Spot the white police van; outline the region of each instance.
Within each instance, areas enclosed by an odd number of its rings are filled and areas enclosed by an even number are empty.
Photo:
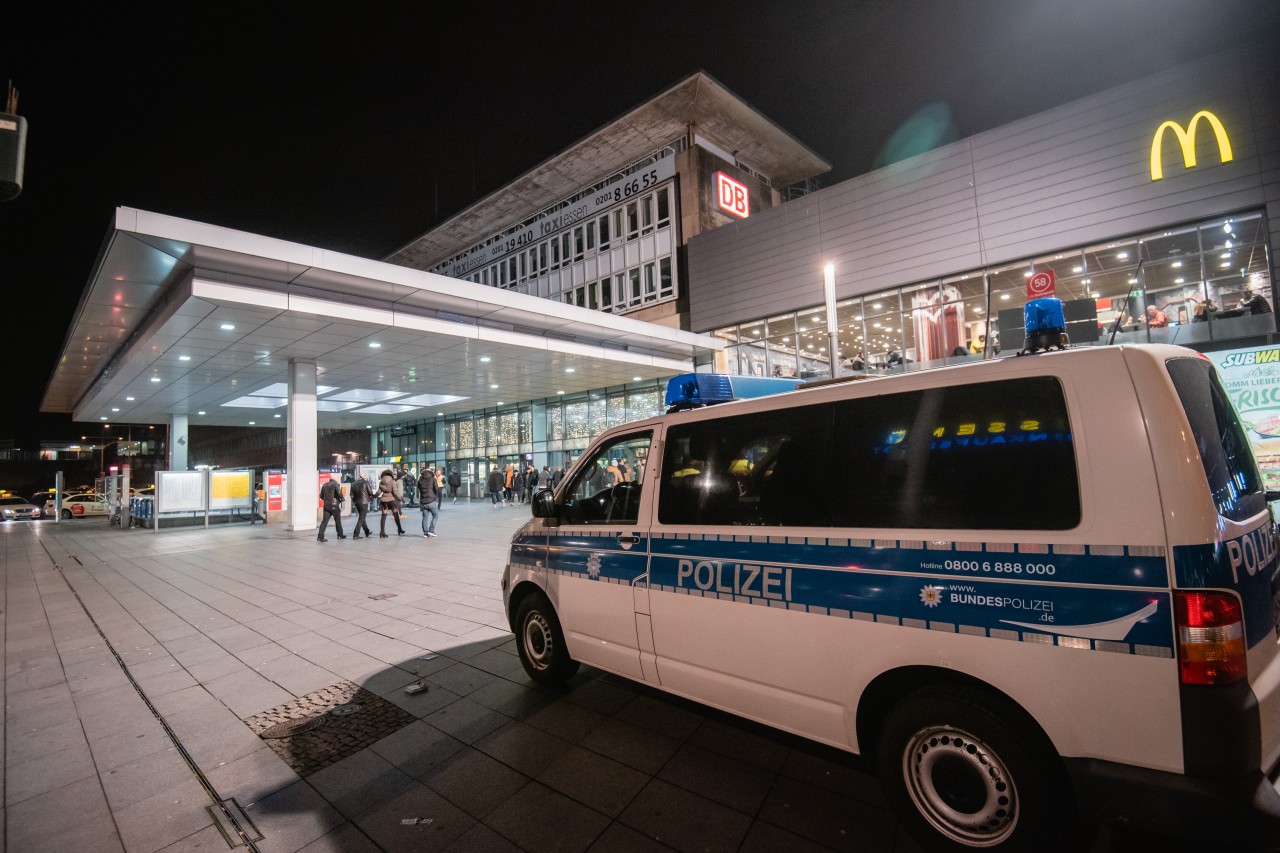
[[[815,387],[672,413],[609,430],[575,465],[556,492],[536,495],[533,519],[515,535],[502,586],[524,669],[539,683],[563,683],[582,662],[875,760],[889,800],[908,829],[929,849],[1051,850],[1086,843],[1079,827],[1128,820],[1258,848],[1280,843],[1280,620],[1277,536],[1266,493],[1244,433],[1208,359],[1181,347],[1144,345],[1085,348]],[[692,390],[708,401],[727,378],[693,374],[671,383],[667,401],[677,408]]]

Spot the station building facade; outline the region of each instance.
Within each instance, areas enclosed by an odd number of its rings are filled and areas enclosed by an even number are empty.
[[[860,371],[893,372],[1014,354],[1023,346],[1022,307],[1051,274],[1053,293],[1062,299],[1073,346],[1167,341],[1207,351],[1271,342],[1275,335],[1275,247],[1280,228],[1280,72],[1275,53],[1255,44],[1188,63],[953,143],[826,188],[796,192],[827,165],[704,75],[695,75],[395,253],[387,260],[600,311],[623,314],[721,338],[727,347],[701,369],[760,375],[818,377]],[[530,457],[538,464],[567,462],[604,428],[660,412],[663,384],[657,380],[382,429],[370,444],[376,461],[439,461],[473,470]],[[715,95],[668,140],[626,161],[594,169],[604,177],[560,190],[562,197],[533,212],[524,194],[581,157],[598,157],[600,138],[632,138],[646,111],[699,91]],[[835,285],[834,324],[828,324],[823,278],[829,266]],[[747,115],[763,141],[723,129],[741,125]],[[733,210],[733,184],[749,202]]]

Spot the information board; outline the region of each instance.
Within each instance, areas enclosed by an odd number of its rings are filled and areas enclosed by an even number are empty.
[[[214,470],[212,474],[210,510],[252,507],[251,476],[250,470]]]
[[[205,509],[204,474],[200,471],[156,471],[156,509],[157,513],[191,511],[201,511]]]

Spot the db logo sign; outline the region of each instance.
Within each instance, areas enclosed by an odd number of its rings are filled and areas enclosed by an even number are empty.
[[[1053,296],[1055,292],[1055,277],[1052,269],[1034,273],[1027,281],[1027,299]]]
[[[716,188],[718,205],[720,209],[736,217],[745,218],[749,216],[749,192],[746,186],[734,180],[721,172],[716,172]]]

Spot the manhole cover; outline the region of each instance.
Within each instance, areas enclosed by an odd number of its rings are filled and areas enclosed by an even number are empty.
[[[293,719],[275,725],[260,733],[261,738],[285,738],[316,729],[326,724],[327,716],[323,716]]]
[[[361,709],[361,705],[357,703],[352,703],[335,707],[329,712],[332,716],[339,717],[347,716],[355,713]]]

